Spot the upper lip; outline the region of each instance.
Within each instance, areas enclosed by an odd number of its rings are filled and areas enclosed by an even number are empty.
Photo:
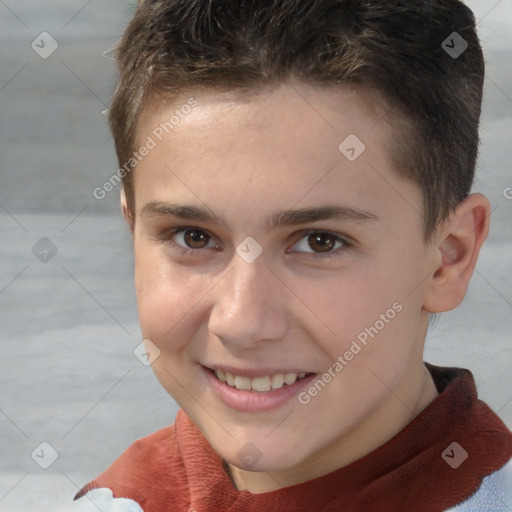
[[[218,370],[229,373],[236,376],[241,376],[251,378],[270,376],[278,374],[297,374],[304,373],[308,374],[312,372],[302,369],[285,369],[279,368],[279,369],[267,367],[257,368],[247,368],[245,369],[222,365],[216,365],[208,366],[204,365],[207,369],[215,371]]]

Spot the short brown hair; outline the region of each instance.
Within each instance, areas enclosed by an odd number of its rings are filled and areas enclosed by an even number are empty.
[[[397,172],[411,180],[420,188],[423,197],[425,236],[429,237],[437,225],[469,194],[473,181],[479,142],[478,130],[484,75],[484,63],[472,11],[459,0],[401,0],[386,2],[375,0],[146,0],[141,2],[117,47],[117,56],[120,78],[111,106],[109,118],[120,165],[125,165],[133,154],[137,121],[142,111],[159,93],[170,99],[201,87],[238,91],[256,91],[294,79],[313,85],[348,85],[376,91],[392,110],[395,119],[406,119],[411,129],[405,130],[388,115],[392,125],[396,125],[390,153]],[[133,172],[129,172],[122,178],[130,210],[134,216]],[[457,43],[468,48],[458,56],[446,51]]]

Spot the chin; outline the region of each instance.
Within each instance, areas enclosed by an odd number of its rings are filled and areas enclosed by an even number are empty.
[[[221,458],[233,466],[245,471],[262,472],[277,472],[286,471],[300,465],[304,462],[307,456],[301,452],[297,452],[297,443],[293,443],[289,446],[281,446],[277,451],[275,446],[264,445],[263,439],[261,443],[254,443],[250,441],[244,442],[233,443],[233,449],[228,451],[224,449],[217,450],[215,446],[211,445]]]

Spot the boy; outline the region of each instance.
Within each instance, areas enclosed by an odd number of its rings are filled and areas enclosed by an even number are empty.
[[[166,511],[376,511],[512,510],[512,434],[486,404],[478,400],[472,374],[466,369],[437,367],[423,362],[423,349],[430,315],[455,308],[463,299],[489,225],[490,205],[482,194],[470,194],[477,154],[484,67],[472,12],[458,0],[406,0],[393,2],[337,0],[227,2],[199,0],[157,0],[140,4],[118,47],[120,80],[109,115],[123,181],[121,207],[133,235],[139,315],[148,358],[159,381],[182,407],[173,425],[134,443],[111,467],[77,494],[75,503],[80,509]]]

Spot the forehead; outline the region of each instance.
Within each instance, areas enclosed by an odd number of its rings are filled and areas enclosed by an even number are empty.
[[[349,88],[307,86],[303,84],[289,84],[262,91],[248,98],[241,98],[234,93],[194,91],[166,103],[154,102],[140,118],[137,135],[137,146],[151,138],[156,144],[134,172],[136,196],[141,196],[138,202],[141,208],[149,201],[165,201],[183,198],[205,203],[214,211],[231,209],[231,214],[236,216],[240,209],[250,204],[254,214],[296,204],[341,203],[345,206],[363,209],[391,200],[397,203],[396,192],[385,181],[402,180],[393,169],[389,152],[392,130],[384,118],[385,106]]]
[[[364,149],[363,161],[369,153],[379,153],[378,160],[388,162],[391,130],[385,119],[384,105],[367,94],[363,95],[353,88],[326,86],[321,87],[297,83],[289,83],[242,94],[238,91],[192,90],[172,100],[154,99],[143,112],[137,126],[136,147],[142,147],[149,136],[157,146],[149,158],[166,150],[175,167],[187,167],[194,163],[195,171],[201,173],[201,161],[206,164],[210,173],[214,171],[219,179],[221,168],[227,169],[245,157],[245,166],[251,156],[250,166],[271,167],[285,163],[297,170],[296,179],[310,168],[332,164],[347,164],[347,157],[355,157]],[[356,154],[345,153],[355,144]],[[344,167],[357,167],[356,163]],[[223,162],[214,162],[220,158]]]
[[[165,123],[171,121],[170,131],[164,134],[176,139],[183,130],[188,128],[203,132],[197,135],[206,136],[205,131],[221,136],[227,127],[225,122],[230,123],[232,130],[234,121],[247,131],[251,129],[260,136],[279,133],[286,136],[300,133],[305,136],[313,132],[325,137],[331,135],[337,138],[348,128],[363,137],[379,123],[380,127],[373,135],[387,135],[391,128],[385,120],[385,115],[389,108],[377,92],[346,86],[319,86],[297,82],[288,82],[270,86],[255,90],[239,90],[222,91],[214,89],[196,88],[190,89],[171,99],[164,96],[155,96],[148,103],[142,113],[137,124],[136,137],[139,141],[157,126],[158,121]],[[294,127],[293,133],[288,130],[291,123]],[[305,148],[310,146],[316,141],[316,137]]]

